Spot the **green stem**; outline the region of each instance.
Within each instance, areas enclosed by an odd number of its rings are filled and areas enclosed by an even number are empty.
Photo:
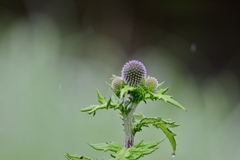
[[[125,133],[125,147],[128,148],[132,147],[134,144],[134,137],[133,133],[132,118],[133,114],[138,104],[136,103],[131,103],[129,107],[130,108],[131,108],[130,112],[123,114],[124,127]]]

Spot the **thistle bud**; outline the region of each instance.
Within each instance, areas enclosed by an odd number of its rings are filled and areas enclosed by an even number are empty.
[[[158,85],[158,80],[154,77],[149,77],[151,76],[147,77],[147,79],[145,81],[145,86],[151,91],[155,91],[156,90]]]
[[[120,77],[115,77],[112,82],[111,87],[112,85],[113,90],[118,91],[120,91],[122,89],[122,85],[123,79]]]
[[[122,77],[125,83],[130,86],[135,87],[140,84],[141,84],[142,80],[142,78],[146,78],[146,69],[144,65],[140,62],[136,60],[132,60],[128,62],[127,62],[122,69]]]

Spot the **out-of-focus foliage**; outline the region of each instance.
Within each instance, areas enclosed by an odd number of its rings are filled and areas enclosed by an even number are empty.
[[[62,38],[62,32],[48,17],[39,16],[30,21],[20,20],[0,30],[0,143],[0,159],[13,159],[24,160],[34,156],[34,160],[52,159],[65,160],[64,153],[85,154],[95,158],[107,159],[111,157],[104,157],[104,153],[97,152],[86,146],[88,142],[95,143],[112,140],[123,144],[124,135],[120,126],[121,120],[116,112],[101,112],[94,117],[79,112],[80,107],[89,105],[96,96],[91,94],[98,88],[105,95],[110,93],[103,84],[113,73],[117,73],[119,69],[124,63],[127,58],[122,54],[122,48],[109,38],[96,34],[88,38],[82,33]],[[199,83],[186,69],[184,64],[168,55],[169,51],[157,46],[153,46],[140,51],[146,54],[140,57],[136,54],[131,57],[142,61],[151,71],[150,75],[155,75],[158,80],[167,82],[166,86],[170,86],[175,89],[171,93],[188,109],[187,113],[174,110],[168,105],[161,103],[149,103],[147,107],[139,106],[137,112],[143,111],[146,116],[158,116],[160,112],[163,117],[172,117],[183,125],[177,131],[178,150],[175,159],[181,160],[190,159],[198,160],[207,159],[212,160],[229,159],[236,160],[240,159],[240,143],[236,140],[240,133],[239,124],[240,120],[239,83],[232,72],[224,69],[218,76],[206,78],[204,82]],[[159,159],[160,154],[162,159],[170,159],[171,148],[167,142],[163,142],[158,150],[144,159]],[[166,136],[150,130],[136,135],[136,141],[146,140],[151,141],[164,138]],[[80,56],[76,56],[73,52],[79,52]]]

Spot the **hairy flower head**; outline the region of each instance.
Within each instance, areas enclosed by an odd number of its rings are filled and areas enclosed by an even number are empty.
[[[118,77],[116,76],[113,80],[111,85],[113,89],[113,90],[120,91],[122,89],[122,85],[123,81],[122,77]]]
[[[132,60],[128,62],[123,66],[122,71],[122,77],[125,83],[130,86],[135,87],[140,84],[141,84],[142,80],[142,78],[146,78],[146,69],[144,65],[140,61],[134,60]]]
[[[145,81],[145,86],[151,91],[155,91],[157,88],[158,84],[158,80],[154,77],[151,77],[149,75]]]

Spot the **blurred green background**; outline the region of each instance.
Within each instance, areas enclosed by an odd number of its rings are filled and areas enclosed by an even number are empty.
[[[240,160],[239,128],[240,118],[240,105],[239,101],[240,77],[239,57],[240,47],[239,37],[240,5],[239,1],[159,1],[113,1],[61,0],[55,1],[39,0],[0,0],[0,159],[9,160],[13,159],[24,160],[28,159],[41,160],[65,160],[64,153],[83,155],[100,159],[109,159],[109,154],[96,151],[89,147],[86,143],[97,143],[109,141],[115,141],[124,144],[124,133],[119,114],[111,110],[98,112],[95,117],[79,112],[81,108],[97,103],[96,88],[107,97],[112,95],[104,81],[110,82],[111,74],[120,75],[122,67],[127,60],[137,59],[143,62],[147,68],[148,74],[156,77],[160,82],[165,81],[164,87],[170,86],[169,94],[186,107],[188,112],[183,111],[162,102],[150,102],[145,105],[141,103],[136,112],[141,112],[148,116],[161,116],[166,119],[172,119],[182,125],[174,130],[177,134],[177,154],[175,159],[180,160],[192,159],[199,160],[223,160],[227,159]],[[159,145],[159,150],[141,159],[171,159],[171,146],[167,140]],[[160,131],[150,128],[145,130],[136,136],[136,142],[141,140],[152,141],[166,138]]]

